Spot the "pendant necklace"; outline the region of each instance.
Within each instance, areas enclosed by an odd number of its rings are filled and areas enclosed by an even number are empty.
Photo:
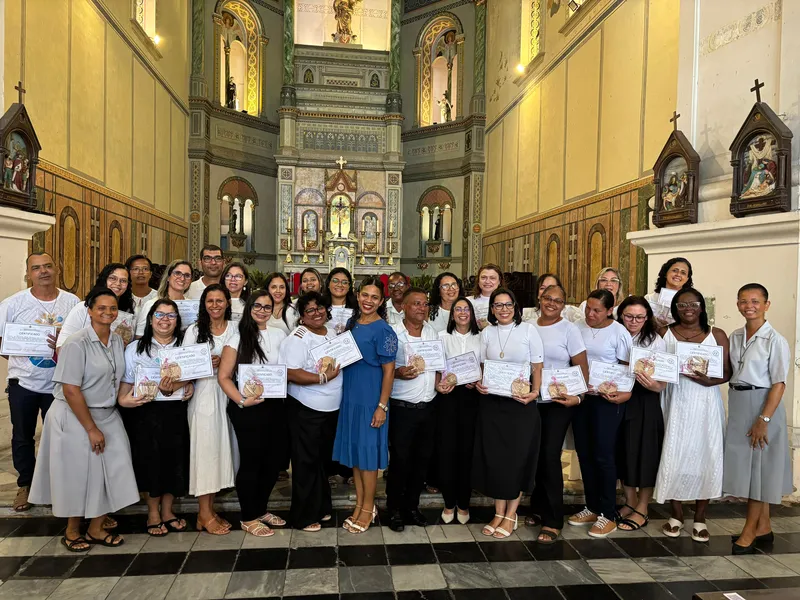
[[[513,333],[513,326],[510,330],[505,342],[501,344],[500,341],[499,330],[500,332],[499,325],[497,329],[497,333],[498,345],[500,345],[501,350],[499,355],[501,359],[504,358],[504,349],[508,342],[512,333]]]

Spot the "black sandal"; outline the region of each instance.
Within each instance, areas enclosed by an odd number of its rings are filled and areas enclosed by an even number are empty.
[[[146,528],[147,533],[152,537],[163,537],[169,534],[169,527],[166,532],[161,530],[162,525],[165,525],[165,523],[156,523],[158,524],[147,525]]]
[[[88,552],[91,548],[90,543],[83,536],[70,540],[64,535],[61,540],[62,545],[64,545],[68,551],[75,553],[79,553]],[[86,548],[81,548],[75,547],[80,544],[87,544]]]
[[[124,540],[120,534],[109,533],[102,539],[95,538],[87,532],[85,539],[88,544],[95,545],[99,545],[107,547],[117,547],[124,544]],[[119,539],[119,543],[114,543]]]
[[[185,521],[183,527],[181,528],[174,526],[173,523],[179,523],[183,520],[177,517],[176,517],[163,522],[162,524],[170,531],[178,533],[186,531],[188,526]]]
[[[526,517],[525,518],[524,522],[526,526],[532,526],[530,527],[540,526],[542,523],[541,516],[534,514]]]
[[[544,545],[552,545],[559,539],[560,533],[543,529],[539,533],[537,539],[537,543]],[[541,539],[541,535],[549,538],[545,540]]]
[[[640,512],[634,508],[630,507],[629,505],[625,505],[626,507],[631,508],[632,512],[640,516],[644,519],[644,523],[640,524],[628,517],[617,520],[617,525],[625,525],[631,529],[627,529],[619,528],[623,531],[635,531],[647,526],[649,522],[649,516]]]

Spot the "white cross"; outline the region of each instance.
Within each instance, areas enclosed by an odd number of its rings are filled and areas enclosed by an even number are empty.
[[[339,165],[340,170],[343,170],[344,165],[348,164],[347,163],[347,162],[341,155],[337,161],[335,161],[337,165]]]

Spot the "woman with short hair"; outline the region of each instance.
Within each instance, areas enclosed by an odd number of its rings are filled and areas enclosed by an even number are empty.
[[[501,268],[494,264],[488,263],[481,266],[476,274],[474,286],[472,293],[469,298],[474,307],[479,326],[482,329],[488,325],[488,316],[491,312],[490,307],[490,298],[494,291],[505,286],[504,276]]]

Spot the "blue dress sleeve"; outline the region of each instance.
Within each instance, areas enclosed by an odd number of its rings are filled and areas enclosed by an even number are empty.
[[[384,325],[377,334],[375,340],[377,357],[380,364],[386,364],[395,361],[398,347],[398,340],[396,334],[388,324]]]

